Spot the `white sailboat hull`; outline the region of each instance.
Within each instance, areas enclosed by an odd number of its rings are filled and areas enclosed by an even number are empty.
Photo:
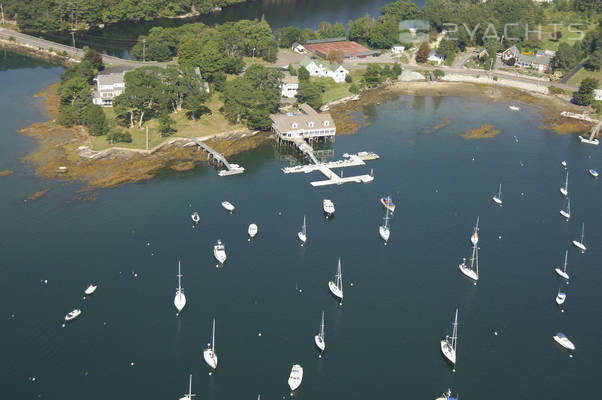
[[[456,360],[456,353],[454,349],[447,344],[449,343],[445,340],[441,340],[441,351],[443,355],[451,364],[455,366]]]
[[[572,351],[576,350],[574,345],[568,338],[564,337],[559,337],[558,335],[554,335],[554,340],[564,348]]]
[[[473,245],[477,245],[479,238],[477,233],[474,233],[471,237],[471,242]]]
[[[565,210],[560,210],[560,212],[559,212],[562,216],[568,220],[569,218],[570,220],[570,214]]]
[[[226,261],[227,257],[225,250],[219,250],[214,248],[214,256],[219,263],[222,264]]]
[[[323,352],[325,349],[325,342],[320,335],[315,335],[314,342],[315,340],[315,344],[319,350]]]
[[[568,194],[568,190],[567,190],[563,187],[561,187],[560,190],[561,194],[566,197]]]
[[[208,366],[212,368],[212,369],[216,369],[217,368],[218,360],[217,355],[213,352],[211,348],[206,348],[203,353],[204,359]]]
[[[566,294],[564,293],[558,293],[557,297],[556,298],[556,303],[559,305],[565,304],[564,303],[566,299]]]
[[[382,239],[386,242],[387,242],[390,236],[390,230],[387,228],[381,225],[380,227],[379,225],[379,234]]]
[[[342,290],[338,287],[337,286],[333,281],[329,281],[328,284],[330,291],[333,295],[339,299],[341,299],[343,298],[343,294]]]
[[[475,281],[478,281],[478,274],[464,263],[460,263],[459,266],[460,271],[466,276]]]
[[[186,303],[186,298],[183,292],[179,291],[178,291],[175,296],[174,301],[174,305],[178,311],[179,312],[185,307]]]
[[[305,243],[307,238],[306,239],[306,235],[302,232],[298,232],[298,236],[299,240],[303,243]]]
[[[295,363],[292,368],[291,372],[289,376],[288,383],[289,386],[291,391],[295,390],[301,385],[303,376],[303,369],[300,365],[296,364]]]
[[[335,214],[335,209],[334,205],[331,200],[325,199],[323,202],[323,210],[325,214],[329,217],[330,217]]]
[[[82,312],[81,309],[75,309],[69,313],[65,316],[65,321],[70,321],[76,318],[81,315]]]
[[[502,205],[502,200],[496,195],[492,197],[492,200],[497,204]]]
[[[250,224],[248,228],[248,234],[250,238],[254,238],[257,234],[258,232],[258,228],[256,224]]]
[[[574,246],[578,248],[583,251],[586,251],[586,246],[582,243],[576,240],[573,240],[572,242]]]
[[[232,212],[235,208],[235,206],[229,202],[228,201],[224,201],[221,203],[223,208],[230,212]]]
[[[563,269],[559,268],[555,268],[555,271],[558,275],[567,280],[569,280],[569,275]]]

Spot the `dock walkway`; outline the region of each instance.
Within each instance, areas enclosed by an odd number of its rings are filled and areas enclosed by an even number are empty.
[[[226,168],[225,170],[221,170],[218,174],[221,176],[225,176],[243,173],[245,169],[237,164],[229,163],[223,154],[219,153],[208,145],[202,140],[198,138],[191,138],[191,140],[209,154],[211,158],[219,164],[223,164]]]

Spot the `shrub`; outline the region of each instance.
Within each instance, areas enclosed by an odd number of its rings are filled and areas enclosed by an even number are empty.
[[[496,81],[498,81],[498,77],[497,76],[493,76],[493,80]]]
[[[12,36],[10,36],[8,40],[11,41],[15,42],[17,40]]]
[[[351,84],[348,90],[350,93],[355,94],[359,93],[359,89],[357,85],[355,84]]]
[[[301,66],[298,70],[298,76],[299,80],[309,80],[310,75],[308,70],[305,67]]]
[[[115,128],[110,131],[107,136],[107,140],[111,141],[113,143],[117,143],[121,142],[130,143],[132,142],[132,137],[130,133],[129,132],[125,132],[121,129],[119,128]]]
[[[550,86],[549,89],[550,93],[555,94],[566,94],[567,92],[567,91],[558,87],[554,86]]]
[[[433,72],[433,73],[436,78],[440,78],[444,76],[445,76],[445,75],[444,71],[443,71],[439,69],[435,69]]]
[[[348,73],[345,77],[345,82],[350,83],[352,83],[353,80],[351,75],[349,74]]]
[[[54,51],[52,47],[50,47],[46,50],[49,52],[53,52]]]
[[[290,64],[289,63],[288,70],[291,76],[297,76],[297,70],[292,66],[294,65]]]

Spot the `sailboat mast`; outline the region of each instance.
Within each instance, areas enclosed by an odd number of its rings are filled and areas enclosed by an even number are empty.
[[[566,272],[567,260],[568,254],[568,250],[565,250],[565,254],[564,267],[564,272]]]
[[[325,335],[324,328],[324,311],[322,311],[322,317],[321,321],[320,336],[323,340]]]
[[[498,198],[502,199],[501,198],[502,188],[502,184],[500,182],[498,194]]]
[[[456,309],[456,310],[453,333],[452,338],[452,346],[455,352],[456,349],[457,341],[457,329],[458,313],[458,309]]]
[[[303,234],[306,235],[306,217],[304,214],[304,220],[302,228]]]
[[[584,222],[582,225],[582,230],[581,241],[580,241],[583,245],[584,237]]]
[[[477,277],[478,277],[478,249],[477,245],[473,246],[475,247],[475,255],[476,269],[475,269]]]
[[[214,354],[215,354],[215,319],[213,319],[212,336],[212,344],[211,348]]]
[[[568,191],[568,171],[567,169],[565,184],[565,191],[569,192]]]
[[[191,390],[192,380],[192,374],[190,374],[189,381],[189,394],[188,396],[190,400],[192,400],[192,394]]]
[[[337,281],[337,286],[340,290],[342,295],[343,291],[342,277],[341,266],[341,262],[339,257],[338,262]]]
[[[182,291],[181,290],[181,267],[180,262],[179,260],[178,267],[178,292]]]

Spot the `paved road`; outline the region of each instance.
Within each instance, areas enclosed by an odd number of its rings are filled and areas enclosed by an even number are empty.
[[[564,84],[565,84],[582,68],[587,60],[587,58],[581,62],[566,75],[560,82]]]
[[[29,45],[35,48],[41,48],[47,50],[50,48],[60,51],[64,51],[71,56],[78,58],[83,57],[83,50],[69,46],[53,42],[12,30],[4,28],[0,28],[0,37],[7,39],[13,37],[17,43],[21,43]],[[127,60],[116,57],[103,54],[103,60],[105,64],[116,66],[126,66],[134,68],[153,65],[158,66],[162,66],[167,65],[167,63],[161,62],[143,62],[132,60]]]

